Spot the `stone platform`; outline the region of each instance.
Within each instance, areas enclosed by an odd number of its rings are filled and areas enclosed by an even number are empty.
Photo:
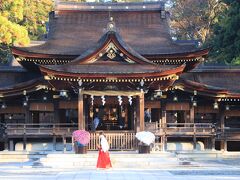
[[[118,151],[110,151],[110,156],[113,167],[115,168],[136,169],[134,168],[143,169],[156,169],[177,168],[181,168],[185,166],[190,167],[197,167],[204,166],[205,168],[213,166],[212,165],[213,162],[216,166],[216,162],[227,162],[228,159],[236,159],[240,158],[240,152],[230,152],[210,151],[168,152],[152,152],[149,154],[138,154],[137,152],[133,151],[122,152]],[[62,152],[52,151],[46,152],[42,151],[42,152],[4,151],[0,153],[0,168],[4,168],[6,165],[9,166],[18,164],[18,167],[33,168],[49,168],[72,169],[95,169],[98,155],[98,151],[90,151],[86,154],[75,154],[72,152]],[[208,163],[201,163],[206,162]]]

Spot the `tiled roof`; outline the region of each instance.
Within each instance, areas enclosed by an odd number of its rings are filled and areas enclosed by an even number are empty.
[[[208,69],[203,70],[199,69],[197,71],[189,73],[182,74],[181,78],[188,80],[204,85],[208,86],[210,89],[214,89],[215,88],[228,90],[231,92],[240,93],[240,84],[239,80],[240,74],[240,70],[238,69],[232,69],[234,70],[226,69]]]
[[[164,10],[165,8],[165,3],[160,1],[158,2],[114,2],[103,3],[99,2],[96,3],[92,2],[88,3],[68,2],[64,2],[58,1],[55,8],[57,11],[62,10],[85,10],[89,11],[91,10],[93,11],[98,10],[107,11],[105,10],[117,11],[121,10],[122,11],[133,11],[139,10],[143,11],[156,10]]]
[[[83,74],[108,74],[133,74],[150,73],[154,73],[161,72],[172,69],[176,68],[176,66],[160,66],[146,65],[128,64],[124,65],[122,64],[118,66],[119,65],[110,65],[109,63],[107,64],[91,64],[71,65],[60,65],[62,66],[56,65],[49,65],[44,67],[46,67],[51,70],[51,69],[56,71],[69,73],[78,74],[78,73]]]
[[[136,51],[142,55],[167,54],[183,53],[188,52],[196,51],[195,45],[180,45],[173,42],[170,36],[168,22],[167,18],[161,18],[161,9],[160,3],[158,9],[149,8],[143,9],[143,8],[131,10],[131,6],[135,3],[129,3],[129,10],[124,10],[121,8],[113,10],[105,9],[107,10],[98,10],[97,5],[94,6],[95,8],[91,10],[83,10],[78,8],[75,10],[59,10],[50,16],[50,25],[49,40],[43,45],[33,47],[25,48],[25,50],[36,53],[51,54],[74,55],[79,55],[95,45],[100,37],[106,32],[106,27],[110,16],[114,18],[117,30],[124,41]]]

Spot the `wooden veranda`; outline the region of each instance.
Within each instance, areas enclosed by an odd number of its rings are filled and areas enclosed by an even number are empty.
[[[213,140],[215,140],[218,131],[217,127],[210,123],[180,123],[176,124],[172,123],[163,124],[155,123],[146,123],[145,130],[153,132],[156,136],[156,143],[160,145],[162,150],[166,150],[167,137],[176,137],[180,136],[193,138],[193,142],[196,143],[196,138],[210,138]],[[77,129],[77,124],[53,124],[48,123],[44,124],[7,124],[5,132],[7,138],[22,138],[23,144],[26,149],[26,144],[29,138],[40,137],[52,139],[55,144],[57,138],[62,139],[64,145],[67,143],[67,139],[72,142],[72,132]],[[138,143],[135,137],[135,131],[131,130],[119,130],[117,131],[105,131],[106,136],[110,145],[110,150],[132,150],[136,149]],[[91,150],[97,150],[97,147],[99,139],[99,132],[97,131],[95,132],[91,132],[91,139],[87,149]]]

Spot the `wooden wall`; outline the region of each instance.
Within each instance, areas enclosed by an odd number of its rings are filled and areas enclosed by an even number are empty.
[[[54,104],[52,103],[30,103],[30,105],[29,110],[32,111],[44,111],[53,112],[54,110]]]

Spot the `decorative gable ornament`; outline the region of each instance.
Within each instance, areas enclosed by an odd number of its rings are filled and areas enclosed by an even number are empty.
[[[118,52],[118,48],[111,42],[110,42],[106,49],[107,55],[108,58],[113,59],[116,57],[116,53]]]
[[[107,57],[111,59],[114,59],[116,57],[116,53],[111,49],[112,50],[109,50],[108,54],[107,52]]]
[[[116,31],[115,21],[114,23],[113,18],[114,17],[110,17],[110,20],[108,24],[107,25],[107,31]]]

